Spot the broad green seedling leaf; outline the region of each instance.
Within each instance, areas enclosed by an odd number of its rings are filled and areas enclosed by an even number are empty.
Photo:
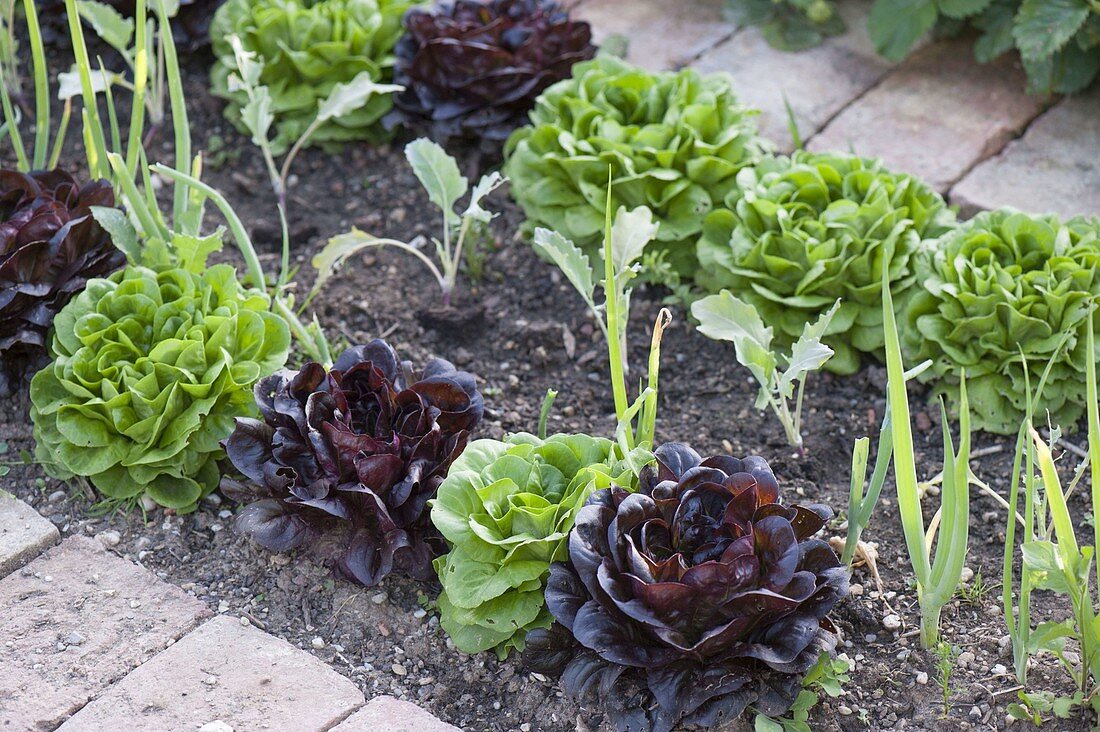
[[[762,390],[770,392],[772,381],[777,369],[777,360],[771,349],[773,330],[765,326],[755,308],[725,291],[718,295],[709,296],[698,301],[692,307],[692,314],[700,322],[699,331],[709,338],[728,341],[734,343],[737,360],[751,371],[761,385]]]
[[[405,147],[405,154],[415,174],[427,192],[431,201],[443,210],[448,226],[459,222],[460,218],[454,209],[455,204],[468,190],[468,181],[460,172],[456,162],[436,143],[425,138],[419,138]]]
[[[825,313],[813,324],[807,323],[801,336],[793,346],[787,368],[779,378],[779,391],[786,399],[793,395],[794,384],[809,372],[817,370],[833,355],[834,351],[820,341],[841,303],[838,299],[831,309]]]
[[[616,273],[622,272],[641,257],[645,247],[657,236],[659,224],[653,221],[652,213],[649,208],[642,206],[629,211],[624,207],[620,207],[616,215],[611,231],[612,258]]]
[[[534,232],[533,245],[537,252],[551,260],[560,269],[591,309],[595,310],[594,298],[595,288],[593,280],[593,272],[588,256],[572,242],[557,232],[538,227]]]
[[[94,218],[110,236],[115,246],[125,254],[130,263],[137,264],[142,261],[141,250],[136,230],[124,212],[117,208],[110,207],[92,206],[90,210]]]
[[[373,96],[377,94],[387,94],[401,91],[405,88],[399,85],[375,83],[371,78],[370,72],[363,71],[349,82],[336,84],[327,98],[319,103],[317,121],[322,122],[342,117],[362,107]]]
[[[473,189],[468,207],[462,215],[483,223],[489,223],[495,215],[485,209],[480,205],[483,199],[494,190],[504,183],[506,179],[498,171],[493,171],[480,179]]]
[[[75,64],[70,71],[58,73],[58,100],[65,101],[81,95],[82,90],[80,73]],[[100,69],[90,69],[89,73],[92,91],[97,94],[104,92],[108,87],[118,82],[123,78],[119,75],[113,72]]]
[[[130,48],[134,30],[134,24],[133,20],[126,18],[112,7],[96,0],[80,0],[77,4],[78,11],[82,19],[88,22],[99,37],[108,44],[125,56],[130,57]]]

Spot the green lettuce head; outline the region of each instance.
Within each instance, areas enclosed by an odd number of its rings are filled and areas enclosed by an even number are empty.
[[[248,100],[244,91],[231,88],[228,76],[238,68],[229,39],[233,34],[240,38],[244,51],[255,53],[263,68],[258,83],[269,87],[276,131],[272,149],[280,154],[299,138],[316,116],[319,102],[327,98],[336,84],[349,82],[364,71],[376,82],[390,82],[394,60],[393,49],[402,32],[401,20],[405,11],[422,0],[229,0],[217,10],[210,30],[216,61],[211,72],[212,93],[229,101],[225,117],[243,132],[248,132],[241,121],[242,109]],[[375,143],[389,139],[379,121],[392,107],[391,94],[373,95],[364,106],[343,116],[325,122],[310,139],[320,144],[362,140]]]
[[[841,305],[822,340],[836,352],[825,368],[840,373],[855,373],[863,353],[880,355],[884,348],[881,296],[882,257],[890,256],[889,273],[895,298],[902,301],[915,280],[911,260],[923,240],[940,236],[956,221],[941,196],[911,176],[892,173],[881,162],[843,154],[799,152],[741,172],[725,207],[708,214],[698,246],[699,267],[695,282],[712,293],[727,289],[754,306],[784,346],[798,339],[807,323],[813,323],[840,298]]]
[[[632,485],[630,469],[612,468],[614,445],[610,440],[582,435],[556,435],[544,440],[523,432],[501,441],[481,440],[471,443],[451,467],[432,506],[431,519],[451,547],[450,552],[434,561],[443,589],[438,601],[442,626],[458,649],[471,654],[494,648],[503,659],[511,647],[522,651],[527,630],[550,627],[552,619],[544,603],[544,587],[551,563],[566,558],[567,539],[578,511],[592,492],[612,484]]]
[[[1077,218],[1063,223],[1053,216],[1032,216],[1004,209],[980,214],[945,237],[918,258],[916,291],[909,304],[905,340],[915,362],[930,358],[933,364],[920,378],[936,380],[936,390],[957,403],[959,370],[965,369],[968,394],[974,427],[995,433],[1015,434],[1026,415],[1028,392],[1020,352],[1027,358],[1030,386],[1034,390],[1047,366],[1051,368],[1036,415],[1048,410],[1054,423],[1071,430],[1086,408],[1086,361],[1099,355],[1087,353],[1086,332],[1089,310],[1100,292],[1100,221]]]
[[[195,267],[128,267],[106,279],[95,279],[57,315],[51,349],[54,361],[33,378],[30,392],[38,461],[57,479],[84,476],[110,501],[133,501],[145,494],[163,506],[187,512],[218,485],[217,461],[224,454],[220,444],[234,429],[234,418],[254,414],[253,383],[284,365],[289,350],[289,332],[285,320],[270,312],[268,295],[241,287],[231,266],[222,264],[206,268],[197,263]]]
[[[516,131],[506,143],[504,173],[512,182],[511,193],[524,210],[529,228],[546,227],[592,251],[599,245],[603,231],[609,167],[612,173],[613,209],[648,206],[661,226],[654,244],[678,273],[690,279],[695,267],[694,244],[701,230],[703,218],[735,188],[737,171],[762,159],[765,144],[755,134],[754,114],[736,100],[727,75],[700,76],[694,69],[652,74],[613,57],[605,56],[573,66],[573,77],[551,86],[539,97],[530,116],[531,124]]]

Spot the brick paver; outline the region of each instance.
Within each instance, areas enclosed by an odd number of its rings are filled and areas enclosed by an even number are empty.
[[[281,732],[322,732],[342,720],[366,701],[356,685],[310,654],[252,626],[244,626],[235,618],[219,615],[145,663],[61,726],[59,732],[162,732],[166,730],[194,730],[218,720],[238,732],[264,729]],[[427,732],[420,725],[417,732]]]
[[[209,612],[202,603],[161,580],[147,570],[107,552],[97,540],[75,535],[0,581],[0,706],[5,730],[51,730],[110,685],[194,627]],[[171,685],[170,677],[162,682]]]
[[[998,151],[1044,109],[1047,100],[1022,93],[1027,82],[1018,61],[1009,54],[988,65],[974,62],[971,37],[937,42],[919,50],[867,94],[843,110],[807,146],[813,150],[853,150],[860,155],[882,157],[895,169],[919,176],[939,191],[946,191],[972,167]]]
[[[0,578],[22,566],[53,544],[58,541],[59,533],[56,527],[27,504],[8,493],[0,490]]]
[[[951,190],[951,198],[967,216],[980,209],[989,209],[1008,205],[1027,211],[1056,213],[1067,217],[1081,214],[1095,216],[1100,215],[1100,86],[1083,95],[1065,99],[1034,121],[1022,138],[1009,143],[1002,153],[977,166]]]
[[[415,705],[387,696],[381,696],[375,698],[361,710],[341,724],[331,730],[331,732],[460,732],[458,728],[443,722]]]
[[[788,126],[788,115],[785,100],[791,105],[801,137],[805,140],[816,133],[845,106],[869,89],[889,71],[891,65],[876,53],[866,31],[866,20],[871,0],[843,4],[839,8],[848,24],[848,32],[828,39],[820,46],[798,53],[787,52],[770,47],[758,28],[745,28],[702,55],[692,66],[703,72],[723,71],[732,74],[737,95],[744,103],[761,111],[758,124],[762,134],[777,143],[779,151],[788,152],[794,147]]]
[[[584,0],[573,12],[574,17],[591,22],[596,43],[601,43],[613,34],[625,36],[629,42],[626,58],[630,62],[651,70],[673,69],[680,67],[728,36],[735,30],[734,26],[723,18],[721,11],[724,0],[694,0],[672,3],[665,0]]]

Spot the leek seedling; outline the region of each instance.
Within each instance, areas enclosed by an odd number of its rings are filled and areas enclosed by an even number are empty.
[[[939,537],[932,557],[931,546],[936,534],[935,519],[932,526],[926,529],[920,502],[910,415],[899,336],[889,284],[889,272],[886,265],[890,258],[885,256],[883,268],[882,298],[888,383],[888,409],[891,415],[890,426],[897,497],[908,554],[915,574],[918,599],[921,611],[920,636],[922,648],[933,648],[939,640],[939,621],[943,606],[952,599],[959,584],[968,545],[969,497],[970,418],[965,373],[961,374],[959,407],[960,429],[959,449],[956,453],[951,436],[945,407],[941,404],[944,452],[943,478],[938,528]]]

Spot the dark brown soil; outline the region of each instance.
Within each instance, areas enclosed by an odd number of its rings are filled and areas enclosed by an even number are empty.
[[[83,486],[52,481],[35,465],[15,464],[0,486],[26,500],[67,534],[98,535],[119,554],[139,562],[208,603],[215,611],[239,615],[313,653],[358,683],[368,697],[385,693],[412,700],[465,730],[579,730],[599,728],[599,711],[578,709],[550,680],[533,677],[515,659],[500,663],[490,653],[471,658],[451,649],[430,608],[439,586],[390,577],[381,588],[367,589],[331,578],[327,569],[307,554],[275,555],[259,549],[232,531],[233,505],[214,494],[194,514],[94,515],[95,499]],[[334,341],[344,344],[382,336],[414,364],[438,354],[479,375],[488,406],[480,437],[534,429],[545,390],[559,390],[550,429],[608,434],[614,429],[603,344],[580,300],[552,266],[538,259],[517,233],[522,215],[502,194],[493,201],[503,213],[492,225],[492,238],[483,248],[485,273],[477,283],[463,277],[454,309],[441,314],[439,291],[418,261],[397,251],[377,251],[352,258],[317,302],[317,314]],[[916,599],[890,483],[864,537],[877,545],[884,596],[863,568],[852,578],[859,588],[835,613],[854,671],[842,697],[820,704],[811,716],[812,729],[1001,729],[1016,687],[1001,609],[999,585],[1005,513],[993,500],[974,491],[968,564],[989,590],[945,608],[943,636],[965,654],[955,666],[945,706],[933,655],[918,648]],[[680,310],[663,346],[658,438],[688,442],[702,453],[762,454],[790,493],[832,505],[840,517],[829,534],[843,536],[852,440],[865,434],[875,440],[884,405],[885,370],[872,364],[854,377],[812,376],[806,399],[805,457],[788,448],[778,422],[753,408],[755,386],[730,349],[696,334]],[[290,198],[294,261],[303,290],[312,280],[310,260],[328,238],[354,225],[378,235],[407,239],[436,231],[438,221],[396,145],[372,149],[354,145],[337,156],[310,149],[297,163]],[[257,239],[266,268],[277,268],[277,217],[258,151],[221,118],[221,103],[207,95],[203,59],[193,59],[187,72],[188,98],[196,146],[208,151],[206,180],[225,192]],[[0,404],[0,437],[8,460],[34,448],[24,393]],[[1014,449],[1011,439],[978,435],[975,448],[1001,448],[973,463],[976,474],[1005,494]],[[941,459],[938,411],[915,408],[921,477],[932,478]],[[633,302],[631,361],[640,370],[662,293],[642,292]],[[1069,683],[1050,661],[1040,659],[1031,674],[1031,688],[1070,692]],[[1045,593],[1036,593],[1034,616],[1063,612]],[[1088,491],[1080,489],[1070,503],[1085,516]],[[1088,729],[1084,720],[1056,722],[1058,730]],[[896,611],[902,628],[887,631],[882,618]],[[935,509],[934,497],[923,506],[929,516]]]

